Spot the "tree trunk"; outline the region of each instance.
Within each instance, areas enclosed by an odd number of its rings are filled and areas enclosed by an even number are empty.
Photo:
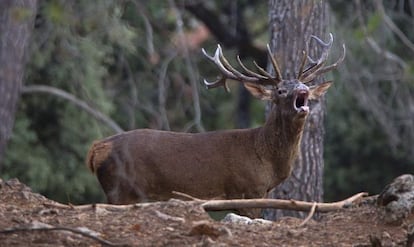
[[[23,78],[27,49],[34,24],[34,19],[36,12],[37,4],[37,0],[2,0],[0,3],[0,124],[0,170],[7,142],[11,135],[16,110]]]
[[[310,35],[315,35],[326,41],[327,39],[326,29],[328,25],[328,9],[325,1],[306,0],[302,1],[282,0],[269,0],[269,7],[270,29],[272,51],[280,64],[282,73],[284,78],[294,78],[299,68],[302,57],[302,51],[306,49],[306,42],[310,40]],[[318,102],[312,102],[310,106],[311,111],[306,124],[302,139],[300,154],[290,177],[277,187],[270,193],[269,198],[289,199],[322,202],[323,190],[322,184],[323,174],[323,137],[324,131],[323,124],[325,107],[323,98]],[[307,213],[290,211],[274,210],[267,209],[264,213],[264,217],[268,219],[276,219],[282,216],[288,216],[303,217]],[[319,53],[319,48],[312,42],[309,48],[309,55],[314,58],[318,57]]]

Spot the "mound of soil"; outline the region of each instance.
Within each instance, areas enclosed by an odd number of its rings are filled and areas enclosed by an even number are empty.
[[[243,224],[237,223],[225,223],[212,220],[198,203],[173,199],[167,202],[146,203],[133,206],[90,205],[76,206],[60,204],[35,193],[28,187],[17,180],[13,179],[8,181],[0,181],[0,246],[410,246],[414,238],[411,234],[414,218],[412,214],[400,224],[392,225],[384,223],[372,198],[364,199],[352,207],[333,212],[322,214],[319,221],[309,221],[303,226],[299,226],[303,220],[294,218],[284,218],[272,223]]]

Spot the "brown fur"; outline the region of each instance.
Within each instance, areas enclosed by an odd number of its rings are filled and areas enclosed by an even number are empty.
[[[90,170],[92,173],[96,173],[103,161],[106,159],[108,154],[110,154],[111,150],[111,144],[109,143],[105,143],[97,141],[95,141],[92,145],[88,152],[86,162],[87,166]]]

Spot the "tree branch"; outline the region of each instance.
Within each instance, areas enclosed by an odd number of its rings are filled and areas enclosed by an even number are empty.
[[[117,133],[123,132],[123,129],[112,120],[105,115],[101,112],[95,109],[90,106],[85,102],[77,98],[73,95],[60,89],[54,87],[42,85],[33,85],[29,86],[23,86],[20,93],[46,93],[54,95],[67,100],[83,110],[90,114],[99,121],[105,124]]]
[[[385,12],[384,7],[382,3],[382,0],[376,0],[376,7],[379,12],[381,15],[385,23],[395,35],[397,35],[400,40],[413,52],[414,52],[414,45],[408,38],[398,27]]]
[[[201,109],[197,83],[197,77],[195,73],[194,74],[195,69],[191,60],[190,56],[186,42],[182,42],[183,45],[184,57],[185,62],[189,79],[191,85],[193,102],[194,118],[192,124],[186,128],[191,128],[193,123],[199,132],[204,132],[205,130],[201,120]],[[180,42],[184,40],[183,22],[181,14],[174,1],[174,0],[169,1],[170,6],[174,13],[176,19],[176,23],[177,31]]]

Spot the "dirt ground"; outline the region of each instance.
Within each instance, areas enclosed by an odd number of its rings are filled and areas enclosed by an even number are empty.
[[[79,207],[74,207],[57,203],[31,191],[31,189],[15,179],[7,181],[0,181],[0,246],[360,246],[411,246],[413,236],[409,234],[414,218],[412,214],[400,224],[394,225],[385,224],[381,219],[379,211],[374,204],[372,199],[364,199],[352,207],[334,212],[324,213],[319,221],[309,221],[303,226],[299,226],[303,219],[285,218],[269,224],[255,224],[225,223],[212,220],[197,202],[186,202],[174,199],[167,202],[150,203],[139,206],[120,207],[116,208],[111,207],[87,205]]]

